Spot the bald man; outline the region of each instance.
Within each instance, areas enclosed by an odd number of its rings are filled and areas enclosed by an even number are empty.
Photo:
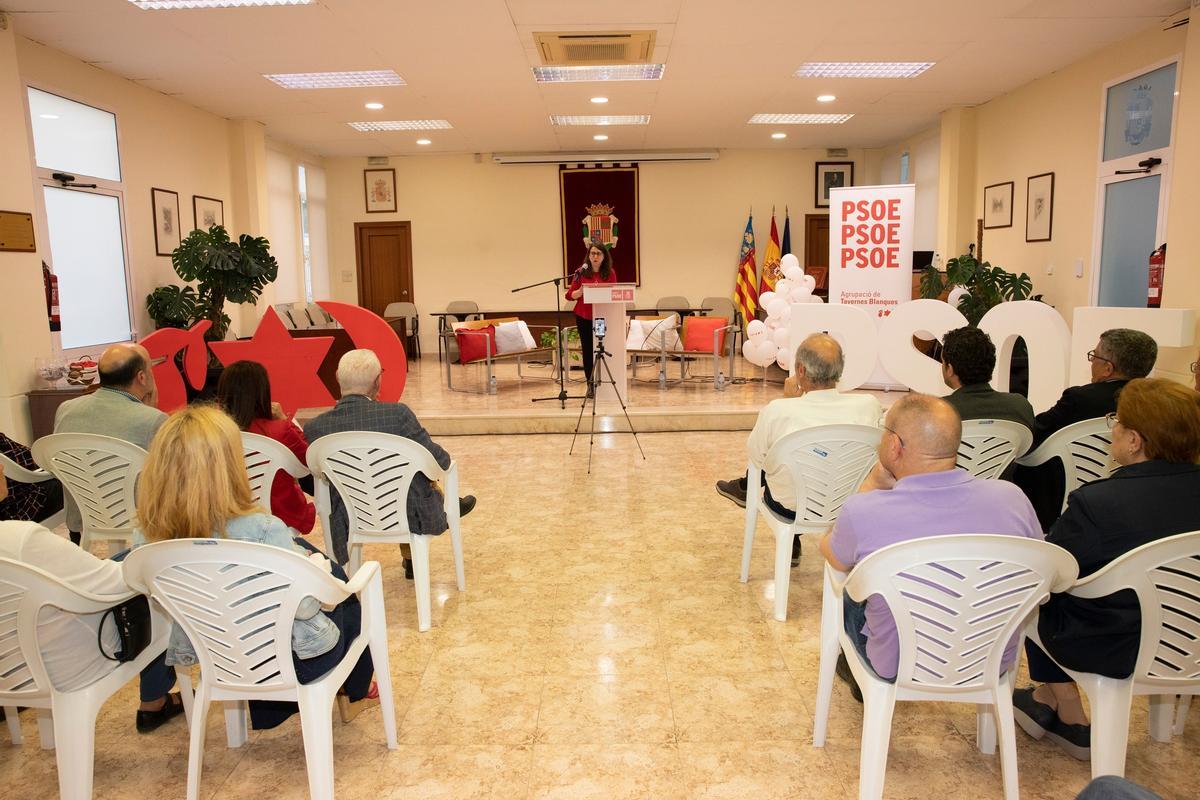
[[[124,440],[148,450],[151,439],[167,416],[156,408],[157,392],[149,355],[144,347],[134,344],[117,344],[106,349],[98,362],[100,388],[94,393],[65,402],[56,411],[54,433],[86,433],[104,435]],[[65,506],[66,524],[73,540],[78,544],[82,521],[78,508],[68,494]]]
[[[846,501],[833,528],[821,539],[820,550],[834,568],[846,573],[872,552],[896,543],[922,537],[971,533],[1003,534],[1042,539],[1042,532],[1033,508],[1023,493],[1009,482],[979,479],[955,466],[962,424],[957,413],[944,399],[912,393],[896,402],[889,410],[884,423],[884,434],[878,449],[879,461],[857,493]],[[863,605],[846,598],[844,602],[846,632],[866,661],[883,680],[895,681],[899,651],[895,622],[884,600],[873,596]],[[850,683],[856,699],[862,700],[843,659],[839,659],[838,674]],[[1004,664],[1015,664],[1016,640],[1007,649]]]

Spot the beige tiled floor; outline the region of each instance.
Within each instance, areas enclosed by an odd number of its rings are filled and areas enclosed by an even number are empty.
[[[644,433],[645,462],[627,434],[599,438],[591,477],[586,474],[586,451],[567,457],[569,435],[449,437],[441,441],[460,462],[464,491],[478,495],[480,505],[464,522],[468,591],[457,592],[446,538],[433,545],[434,629],[418,634],[412,585],[403,579],[395,547],[369,547],[366,556],[383,562],[400,746],[387,751],[378,711],[367,711],[349,726],[334,722],[338,798],[375,800],[509,798],[846,798],[856,798],[860,711],[843,686],[836,686],[828,745],[815,750],[810,743],[816,677],[820,563],[811,541],[792,580],[787,623],[770,619],[773,588],[769,537],[760,529],[748,586],[737,582],[743,513],[712,490],[713,481],[739,473],[745,433]],[[976,751],[974,710],[966,706],[902,704],[896,711],[885,794],[889,798],[1001,798],[998,757]],[[183,797],[186,769],[186,729],[181,719],[147,736],[133,731],[136,686],[128,687],[105,706],[96,731],[95,798]],[[201,792],[204,798],[304,798],[307,790],[298,721],[252,736],[245,748],[226,749],[220,713],[212,713]],[[1128,774],[1169,798],[1197,797],[1200,721],[1172,744],[1154,743],[1146,736],[1144,702],[1138,702],[1131,738]],[[1071,799],[1088,780],[1087,766],[1018,733],[1022,798]],[[0,733],[0,783],[5,798],[55,797],[54,753],[38,749],[33,717],[22,714],[27,744],[18,750]]]

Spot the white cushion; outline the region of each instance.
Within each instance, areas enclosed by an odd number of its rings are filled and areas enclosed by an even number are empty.
[[[538,346],[529,330],[527,323],[522,320],[517,323],[519,327],[522,339],[526,349],[534,349]]]
[[[643,349],[645,342],[645,332],[640,321],[631,319],[629,322],[629,329],[625,345],[626,350],[638,350]]]
[[[495,328],[497,354],[504,354],[524,351],[528,349],[524,338],[521,333],[520,322],[513,322],[499,323]]]
[[[645,334],[644,350],[678,350],[682,347],[677,329],[678,319],[677,315],[672,314],[662,320],[653,321],[645,320],[641,321]]]

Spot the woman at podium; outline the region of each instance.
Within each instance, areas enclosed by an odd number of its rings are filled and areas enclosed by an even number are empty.
[[[583,287],[588,284],[611,283],[616,282],[616,274],[612,266],[611,254],[597,238],[591,238],[586,263],[576,270],[566,294],[566,300],[575,302],[574,311],[582,352],[584,368],[588,383],[587,395],[592,398],[594,391],[593,369],[594,355],[593,332],[593,306],[583,301]],[[609,332],[615,335],[624,336],[624,330]]]

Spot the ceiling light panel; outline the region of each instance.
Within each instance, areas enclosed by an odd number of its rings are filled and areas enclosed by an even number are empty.
[[[604,126],[627,125],[648,125],[650,121],[650,115],[551,115],[550,119],[554,126],[593,126],[597,125]]]
[[[748,120],[748,124],[759,124],[770,125],[781,124],[785,125],[806,124],[841,124],[852,118],[854,114],[782,114],[760,113],[753,116]]]
[[[533,67],[534,79],[540,83],[604,81],[660,80],[663,76],[665,64],[623,64],[622,65]]]
[[[377,70],[371,71],[267,74],[262,76],[286,89],[323,89],[389,86],[403,86],[407,84],[394,70]]]
[[[143,10],[164,10],[219,8],[308,5],[316,0],[128,0]]]
[[[806,62],[794,73],[794,77],[809,78],[886,78],[890,79],[907,78],[914,78],[933,66],[935,62]]]
[[[439,119],[428,119],[424,120],[405,120],[383,121],[351,122],[347,124],[359,132],[406,131],[452,129],[452,125],[447,120]]]

